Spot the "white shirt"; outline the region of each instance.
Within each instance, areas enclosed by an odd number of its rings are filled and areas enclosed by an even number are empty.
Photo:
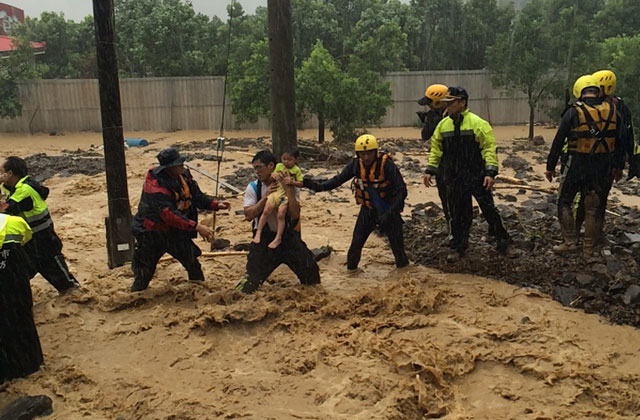
[[[250,182],[245,190],[244,203],[244,207],[252,206],[258,203],[257,190],[257,186],[258,180]],[[277,209],[274,209],[267,221],[270,230],[275,233],[277,230]],[[261,197],[265,197],[267,195],[268,185],[264,183],[261,183]],[[254,230],[256,228],[259,220],[260,215],[252,221]],[[296,188],[296,200],[300,201],[299,200],[299,190],[300,189]]]

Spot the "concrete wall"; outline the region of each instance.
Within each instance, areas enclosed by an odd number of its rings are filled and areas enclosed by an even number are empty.
[[[165,131],[199,129],[218,131],[220,126],[224,77],[180,77],[167,78],[122,79],[120,83],[124,126],[126,130],[146,130]],[[382,126],[411,126],[419,123],[415,112],[422,108],[415,102],[424,94],[425,87],[431,83],[464,86],[470,94],[470,108],[493,124],[513,124],[526,122],[528,118],[528,108],[525,97],[520,94],[508,95],[491,87],[490,74],[483,70],[473,71],[451,71],[391,73],[386,78],[391,84],[394,104],[383,119]],[[34,132],[47,131],[68,132],[101,130],[98,87],[98,80],[36,80],[19,83],[19,87],[23,108],[22,116],[12,120],[0,119],[0,132]],[[225,114],[225,129],[241,128],[234,120],[228,99]],[[255,124],[243,125],[242,128],[269,128],[268,120],[261,120]],[[313,118],[303,128],[311,128],[317,125]]]

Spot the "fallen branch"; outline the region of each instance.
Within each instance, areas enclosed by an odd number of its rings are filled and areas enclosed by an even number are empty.
[[[214,257],[231,256],[245,256],[249,253],[246,251],[223,251],[221,252],[203,252],[201,257],[208,258]],[[162,256],[159,261],[162,262],[168,261],[174,259],[174,257],[170,255]]]
[[[609,214],[617,217],[619,217],[623,216],[619,214],[607,209],[607,210],[604,211]]]
[[[512,177],[506,176],[507,175],[498,174],[495,179],[509,184],[518,185],[527,185],[526,181]]]
[[[526,185],[500,185],[496,186],[494,185],[493,189],[521,189],[534,191],[545,192],[551,194],[552,194],[556,193],[556,189],[552,188],[539,187],[535,186],[528,185],[524,184]]]

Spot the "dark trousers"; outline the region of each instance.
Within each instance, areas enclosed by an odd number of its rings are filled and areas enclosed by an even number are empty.
[[[473,178],[452,180],[446,184],[448,208],[450,215],[450,231],[453,237],[451,246],[461,254],[465,252],[468,246],[468,240],[473,218],[472,196],[478,203],[483,215],[489,226],[489,233],[495,236],[498,241],[499,246],[509,240],[509,235],[505,228],[501,217],[493,199],[492,193],[483,186],[483,177],[475,177]]]
[[[251,242],[247,259],[246,268],[247,276],[236,288],[245,293],[254,293],[276,268],[282,264],[287,265],[297,276],[301,284],[307,285],[320,284],[319,268],[313,254],[302,240],[299,233],[289,228],[285,229],[281,244],[275,249],[268,248],[268,244],[276,237],[266,226],[261,235],[261,241],[258,245]]]
[[[347,269],[354,270],[357,268],[361,258],[362,249],[368,238],[375,228],[378,221],[378,217],[376,211],[363,205],[360,210],[353,233],[352,241],[347,256]],[[403,237],[403,221],[399,213],[395,212],[390,215],[386,223],[380,227],[387,237],[394,255],[397,268],[406,266],[409,262],[405,251]]]
[[[578,233],[586,217],[586,197],[591,195],[596,197],[594,209],[589,209],[596,217],[595,222],[602,226],[605,216],[607,200],[613,181],[611,166],[606,156],[600,157],[572,156],[564,168],[563,177],[558,196],[558,220],[575,220],[573,230]],[[575,209],[575,218],[573,214],[575,198],[580,192],[580,198]]]
[[[29,282],[30,278],[30,261],[24,250],[19,245],[4,245],[0,253],[0,383],[15,378],[24,377],[38,370],[40,365],[44,362],[40,343],[33,317],[32,306],[32,295]]]
[[[34,269],[30,274],[31,278],[39,273],[53,286],[60,292],[79,285],[74,276],[70,273],[63,254],[62,253],[62,242],[56,233],[52,225],[45,230],[35,233],[30,241],[25,244],[24,248],[32,262]]]
[[[156,267],[159,260],[166,252],[175,258],[184,266],[188,273],[189,280],[200,281],[204,280],[204,275],[200,264],[198,258],[201,254],[201,250],[195,244],[190,236],[182,232],[159,232],[147,231],[139,234],[136,238],[136,243],[133,256],[132,268],[135,278],[131,291],[136,291],[143,290],[147,288],[155,272]]]
[[[449,224],[450,216],[447,205],[447,190],[445,184],[441,179],[436,176],[436,185],[439,197],[441,201],[446,222]]]

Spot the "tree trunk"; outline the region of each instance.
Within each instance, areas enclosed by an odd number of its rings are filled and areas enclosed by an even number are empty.
[[[529,132],[528,137],[529,141],[533,141],[534,133],[534,127],[535,107],[535,103],[533,103],[532,93],[530,90],[528,93],[528,101],[530,109],[529,118]]]
[[[270,69],[271,115],[273,152],[278,157],[285,151],[297,147],[297,140],[295,102],[293,41],[291,19],[291,0],[267,0],[268,14],[269,56]]]
[[[324,143],[325,122],[323,115],[318,115],[318,141],[320,144]]]
[[[124,149],[124,141],[118,69],[115,41],[115,30],[113,0],[93,0],[93,4],[96,40],[96,47],[101,117],[103,132],[104,153],[107,185],[108,211],[107,239],[108,263],[109,268],[120,266],[132,260],[133,248],[133,238],[130,233],[132,220],[128,189],[126,165]]]

